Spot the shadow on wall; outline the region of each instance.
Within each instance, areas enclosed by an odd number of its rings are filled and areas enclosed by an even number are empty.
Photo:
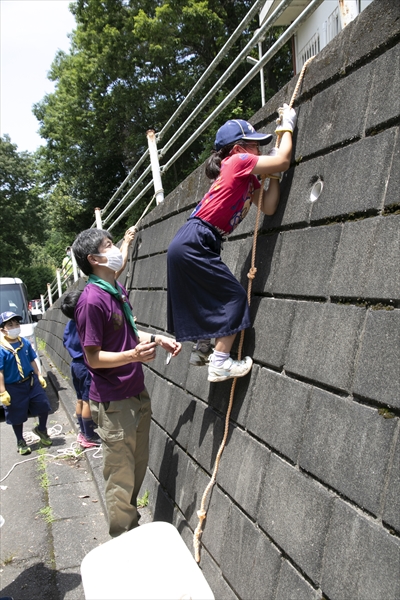
[[[175,498],[176,486],[176,482],[178,475],[178,457],[173,453],[175,444],[169,439],[166,445],[160,467],[159,480],[165,482],[168,493],[173,498]],[[174,509],[172,504],[166,504],[163,493],[158,489],[157,498],[154,508],[154,520],[165,520],[171,523],[173,522],[173,517]],[[181,415],[176,426],[173,431],[172,436],[175,440],[183,426],[188,422],[192,423],[196,404],[193,399],[186,409]]]

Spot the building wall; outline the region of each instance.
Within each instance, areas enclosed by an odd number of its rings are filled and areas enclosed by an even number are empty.
[[[400,598],[400,439],[399,435],[400,395],[400,281],[399,277],[400,177],[400,70],[399,66],[400,6],[391,0],[376,0],[316,57],[307,70],[297,101],[298,120],[292,166],[283,178],[281,203],[275,216],[261,219],[257,244],[256,273],[251,304],[253,327],[246,332],[244,350],[256,361],[250,376],[238,381],[229,426],[228,439],[209,500],[202,542],[200,565],[217,599],[303,600],[394,600]],[[146,383],[153,400],[150,464],[143,487],[150,491],[150,506],[155,519],[174,523],[191,549],[203,492],[207,486],[222,437],[231,383],[208,384],[206,369],[188,366],[191,344],[185,343],[181,355],[166,366],[162,350],[146,369]],[[201,166],[146,217],[122,281],[127,284],[139,327],[158,333],[166,329],[166,250],[174,235],[208,187]],[[256,214],[253,210],[225,244],[222,256],[246,288]],[[55,365],[67,375],[69,362],[60,342],[65,321],[57,302],[38,325],[38,335],[44,338]],[[296,82],[295,78],[250,119],[257,129],[273,132],[277,106],[290,100]],[[310,202],[311,187],[318,179],[325,183],[317,201]]]
[[[318,51],[323,49],[344,27],[341,16],[340,4],[340,0],[325,0],[299,28],[294,36],[295,40],[296,62],[296,72],[300,72],[303,65],[308,56],[307,49],[316,46]],[[373,0],[361,0],[356,7],[352,6],[352,10],[357,10],[361,13]],[[311,56],[316,52],[311,52]],[[303,54],[305,57],[303,61]]]

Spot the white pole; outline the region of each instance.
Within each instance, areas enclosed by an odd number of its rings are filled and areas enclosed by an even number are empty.
[[[148,130],[146,133],[148,143],[153,180],[155,196],[157,205],[164,201],[164,191],[162,186],[161,173],[159,164],[158,153],[157,148],[156,137],[154,130]]]
[[[358,0],[339,0],[339,6],[341,18],[342,28],[343,29],[352,21],[358,16],[359,12],[358,4]]]
[[[101,229],[102,229],[101,208],[95,208],[95,212],[96,228]]]
[[[265,89],[264,74],[264,70],[262,67],[260,70],[260,76],[261,96],[261,106],[263,107],[265,104]],[[259,60],[263,59],[262,58],[263,51],[262,50],[262,40],[260,40],[258,44],[259,52]]]
[[[76,282],[77,281],[79,277],[78,273],[78,269],[75,257],[73,252],[71,248],[71,257],[73,269],[74,282]]]
[[[60,269],[58,268],[56,271],[57,280],[58,292],[59,297],[63,296],[62,295],[62,286]]]
[[[44,295],[41,294],[41,304],[43,314],[45,312],[45,308]]]
[[[51,285],[49,282],[47,285],[48,292],[49,306],[51,307],[53,304],[52,298]]]

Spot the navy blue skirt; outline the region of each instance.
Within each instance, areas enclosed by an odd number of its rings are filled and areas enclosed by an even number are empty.
[[[176,336],[177,341],[182,341],[221,337],[232,335],[250,326],[250,315],[246,292],[222,260],[220,256],[222,237],[214,227],[197,218],[192,218],[187,221],[176,234],[168,249],[167,258],[168,292],[168,331]]]

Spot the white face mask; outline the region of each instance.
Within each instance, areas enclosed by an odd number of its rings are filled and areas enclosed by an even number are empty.
[[[121,269],[123,262],[123,257],[121,252],[117,247],[113,246],[107,253],[103,253],[95,254],[95,256],[102,256],[107,258],[107,263],[101,263],[101,266],[106,266],[113,270],[113,271],[117,271]]]
[[[9,338],[11,339],[15,339],[18,338],[21,332],[21,328],[19,327],[17,327],[6,331],[5,335]]]

